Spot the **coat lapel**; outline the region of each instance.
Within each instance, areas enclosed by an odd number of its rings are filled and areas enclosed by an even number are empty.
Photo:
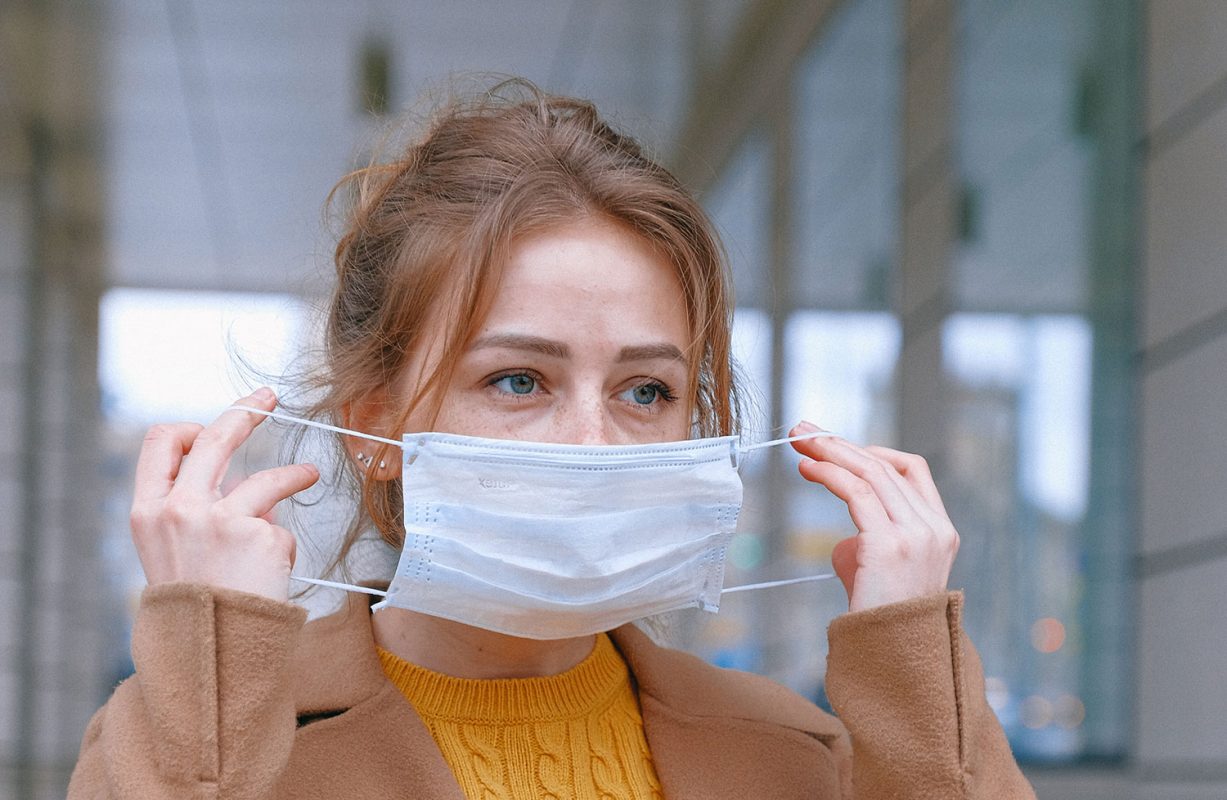
[[[299,729],[287,774],[293,781],[282,788],[283,797],[307,800],[343,797],[353,800],[402,796],[420,800],[465,800],[462,791],[424,723],[392,683],[388,681],[379,662],[371,628],[368,598],[353,594],[340,612],[308,623],[293,666]]]
[[[836,800],[844,795],[846,771],[839,768],[851,749],[841,723],[789,690],[760,676],[714,668],[691,655],[655,645],[637,628],[627,625],[611,633],[636,679],[649,747],[666,797],[672,800],[746,800],[750,798]]]
[[[345,604],[338,612],[310,621],[305,627],[292,665],[296,707],[299,716],[321,714],[350,708],[380,692],[387,683],[376,652],[371,625],[368,597],[354,593],[347,595]]]

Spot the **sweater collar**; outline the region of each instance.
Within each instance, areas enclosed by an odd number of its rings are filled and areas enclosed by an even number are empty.
[[[607,706],[630,685],[627,667],[607,635],[596,636],[594,649],[578,664],[556,675],[535,677],[488,679],[459,678],[433,671],[404,660],[384,650],[379,650],[384,672],[424,718],[463,722],[494,722],[509,724],[537,721],[559,721],[584,717]]]
[[[627,624],[609,633],[615,647],[622,653],[640,695],[646,696],[680,714],[693,717],[767,722],[791,728],[822,739],[843,735],[842,727],[827,715],[806,703],[782,702],[789,691],[763,678],[748,676],[753,691],[745,691],[746,675],[736,677],[723,670],[714,669],[691,654],[659,646],[633,624]],[[337,613],[311,621],[305,626],[294,664],[297,709],[300,714],[346,710],[390,687],[377,653],[370,622],[369,597],[352,593]]]

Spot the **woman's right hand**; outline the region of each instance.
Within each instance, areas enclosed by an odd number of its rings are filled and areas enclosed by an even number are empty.
[[[275,504],[313,485],[320,475],[312,464],[295,464],[268,469],[249,476],[223,496],[221,485],[234,452],[266,417],[231,408],[206,427],[191,423],[153,426],[146,434],[137,464],[134,497],[130,520],[134,542],[149,585],[167,582],[192,582],[239,590],[281,601],[288,600],[288,585],[296,547],[292,533],[270,521]],[[270,411],[277,401],[270,389],[262,388],[237,403]]]

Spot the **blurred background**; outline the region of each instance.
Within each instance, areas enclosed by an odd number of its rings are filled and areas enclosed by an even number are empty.
[[[757,389],[747,437],[765,440],[804,416],[850,438],[918,451],[928,459],[964,542],[953,582],[968,594],[967,625],[983,656],[991,702],[1042,798],[1221,798],[1227,795],[1227,494],[1227,265],[1227,4],[1216,0],[558,0],[484,1],[6,0],[0,4],[0,486],[0,798],[62,797],[86,721],[131,668],[126,637],[143,580],[126,531],[132,469],[143,431],[152,421],[209,420],[249,385],[239,361],[276,377],[308,357],[331,274],[323,200],[336,179],[374,153],[389,125],[418,122],[450,87],[487,87],[485,72],[525,76],[550,91],[588,96],[694,188],[717,221],[732,257],[737,293],[736,351]],[[847,605],[840,586],[832,582],[728,596],[718,617],[681,615],[679,643],[716,663],[766,673],[824,704],[825,625]],[[745,464],[746,508],[730,557],[729,585],[829,571],[830,548],[852,530],[841,504],[797,479],[790,454],[773,448]],[[323,507],[296,515],[295,532],[326,549],[339,523]],[[253,469],[279,458],[276,429],[255,442],[240,466]],[[396,556],[374,549],[368,569],[383,570]]]

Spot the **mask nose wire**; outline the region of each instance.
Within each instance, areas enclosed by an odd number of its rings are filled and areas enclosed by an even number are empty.
[[[404,448],[404,443],[401,441],[352,430],[313,420],[295,417],[281,412],[271,411],[236,404],[226,410],[239,410],[257,414],[283,421],[307,426],[387,444],[400,448]]]

